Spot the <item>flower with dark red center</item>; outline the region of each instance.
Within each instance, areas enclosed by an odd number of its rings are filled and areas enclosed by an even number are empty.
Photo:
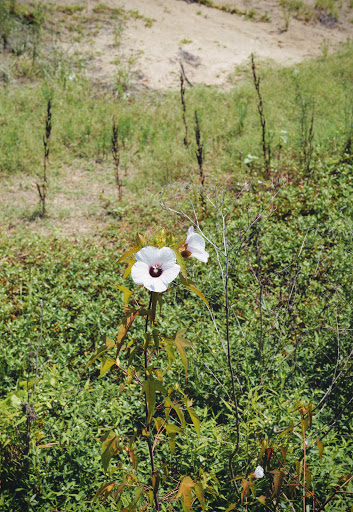
[[[168,247],[164,247],[161,249],[152,246],[148,246],[143,248],[135,254],[136,262],[131,269],[131,276],[135,283],[139,285],[143,285],[149,290],[155,292],[163,292],[167,290],[169,283],[173,281],[178,275],[181,267],[176,262],[176,256],[173,250]]]
[[[194,228],[190,227],[187,233],[187,237],[185,243],[181,248],[181,254],[185,259],[192,256],[205,263],[208,261],[209,253],[205,249],[205,241],[202,236],[194,232]]]

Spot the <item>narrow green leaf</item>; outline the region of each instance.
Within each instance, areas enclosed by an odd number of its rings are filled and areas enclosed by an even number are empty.
[[[207,300],[200,290],[194,285],[194,283],[186,279],[182,276],[181,277],[181,281],[183,285],[191,291],[195,293],[207,306],[209,309],[209,305]]]
[[[128,361],[128,365],[129,367],[132,363],[138,351],[138,347],[134,347],[130,352]]]
[[[156,350],[159,350],[159,334],[157,329],[153,329],[152,332],[152,334]]]
[[[135,494],[134,498],[130,504],[128,510],[130,512],[134,512],[136,509],[138,503],[141,498],[142,494],[143,494],[144,488],[143,486],[140,486],[135,489]]]
[[[171,454],[172,457],[175,451],[176,443],[176,433],[169,433],[168,436],[170,448]]]
[[[195,484],[194,490],[197,497],[201,505],[203,511],[205,511],[205,506],[204,493],[203,488],[201,483],[197,482]]]
[[[187,370],[188,364],[186,353],[184,349],[184,347],[192,346],[189,343],[183,336],[188,328],[184,328],[184,329],[179,330],[176,335],[174,342],[178,350],[184,366],[185,372],[185,374],[187,374]]]
[[[126,260],[129,262],[128,266],[125,270],[123,277],[125,279],[130,275],[132,266],[135,264],[135,260],[129,261],[131,260]]]
[[[323,450],[324,446],[322,440],[321,442],[319,438],[317,438],[317,445],[319,453],[320,461],[321,462],[322,462],[322,458]]]
[[[298,460],[295,462],[296,466],[296,470],[298,479],[300,479],[302,470],[302,464],[300,460]]]
[[[180,252],[177,245],[175,245],[171,247],[174,252],[175,252],[177,263],[180,265],[181,269],[182,276],[186,279],[187,279],[187,274],[185,262],[185,257],[184,259]]]
[[[156,496],[156,495],[158,491],[160,480],[160,474],[156,471],[154,471],[152,477],[152,487],[154,496]]]
[[[183,432],[181,428],[174,424],[166,424],[165,427],[168,434],[171,433],[179,433],[179,434]]]
[[[123,292],[124,301],[125,305],[127,305],[129,304],[129,300],[133,292],[131,291],[126,287],[122,285],[118,285],[117,288],[121,291]]]
[[[272,512],[272,510],[266,503],[266,496],[262,495],[258,498],[258,501],[263,505],[269,510]]]
[[[101,364],[99,379],[100,378],[115,364],[115,358],[114,360],[111,356],[107,356],[107,357],[102,359]]]
[[[236,507],[236,505],[234,504],[230,504],[225,511],[225,512],[229,512],[235,509]]]
[[[174,352],[174,348],[171,340],[165,340],[165,348],[167,352],[168,360],[168,369],[169,371],[173,362],[176,362],[176,360]]]
[[[155,427],[158,432],[162,426],[163,425],[165,420],[163,418],[159,417],[155,418],[154,417]]]
[[[107,471],[111,458],[117,454],[120,450],[120,446],[118,442],[118,439],[114,432],[115,431],[110,431],[100,438],[101,443],[102,441],[101,454],[101,458],[102,464],[104,471]]]
[[[105,501],[106,497],[110,494],[115,484],[114,482],[108,482],[110,483],[105,482],[97,491],[95,496],[93,500],[93,503],[97,500],[100,495],[105,495],[105,499],[102,501]]]
[[[151,423],[150,422],[152,418],[155,407],[156,399],[156,390],[162,393],[167,394],[167,392],[162,384],[158,380],[150,379],[143,382],[143,391],[145,392],[148,412],[147,423]]]
[[[136,242],[138,247],[141,248],[145,246],[146,245],[146,241],[145,237],[142,233],[138,232],[136,235]]]
[[[117,499],[122,493],[126,485],[128,485],[127,482],[126,478],[124,477],[121,483],[113,493],[113,495],[112,495],[115,501],[119,501]],[[127,509],[122,509],[122,510],[118,512],[127,512]]]
[[[86,371],[89,366],[105,352],[115,346],[115,342],[111,339],[107,337],[103,337],[104,344],[100,346],[99,346],[87,363],[84,369],[84,373]]]
[[[132,324],[135,319],[139,314],[139,311],[135,311],[131,312],[131,310],[125,314],[125,317],[122,323],[119,327],[119,329],[117,339],[117,350],[116,357],[118,356],[124,341],[129,330]]]
[[[140,250],[140,247],[133,247],[127,251],[119,258],[117,263],[121,263],[120,262],[125,260]]]
[[[196,412],[193,407],[187,407],[187,410],[191,418],[195,428],[197,434],[199,438],[200,436],[200,421]]]
[[[175,404],[173,407],[177,414],[180,421],[182,427],[185,427],[186,425],[185,417],[183,412],[179,405]]]
[[[294,423],[292,421],[289,427],[288,427],[279,434],[279,438],[280,438],[287,434],[288,433],[293,431],[294,427]]]

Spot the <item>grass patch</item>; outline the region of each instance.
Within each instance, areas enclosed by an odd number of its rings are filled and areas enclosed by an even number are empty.
[[[57,9],[58,11],[71,16],[72,15],[82,11],[86,8],[85,7],[81,5],[77,4],[73,5],[63,6],[58,6]]]

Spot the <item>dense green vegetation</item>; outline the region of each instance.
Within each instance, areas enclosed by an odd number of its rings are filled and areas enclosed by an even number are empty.
[[[125,265],[117,262],[122,253],[135,243],[135,232],[147,232],[151,243],[163,244],[164,229],[183,242],[190,223],[199,221],[211,256],[207,265],[190,258],[187,272],[209,303],[212,315],[202,300],[177,279],[163,296],[163,306],[157,317],[157,328],[169,340],[182,328],[192,347],[186,347],[187,371],[176,350],[172,358],[162,344],[153,354],[158,374],[173,398],[185,393],[200,418],[200,436],[185,411],[186,427],[174,412],[173,421],[180,429],[171,455],[169,438],[163,434],[155,455],[161,483],[159,494],[172,493],[161,504],[161,510],[188,510],[186,500],[175,500],[178,483],[187,476],[202,486],[205,502],[193,493],[194,510],[303,510],[303,457],[306,461],[307,511],[324,504],[327,512],[352,510],[352,481],[337,491],[352,475],[352,411],[353,227],[353,47],[348,43],[337,54],[285,69],[257,63],[266,120],[267,150],[271,160],[270,172],[264,170],[257,97],[249,66],[234,71],[234,86],[230,92],[198,87],[185,91],[186,115],[190,145],[184,146],[185,127],[178,93],[129,93],[118,80],[109,90],[97,91],[84,74],[81,63],[41,56],[42,11],[34,11],[35,30],[26,11],[11,13],[11,2],[7,2],[8,25],[1,27],[3,43],[10,44],[11,22],[26,26],[30,33],[28,45],[19,56],[4,53],[17,73],[0,87],[0,166],[3,182],[29,174],[39,176],[42,163],[44,118],[48,99],[52,100],[53,128],[50,151],[48,213],[40,222],[47,223],[53,236],[34,235],[27,228],[37,206],[1,207],[4,230],[0,239],[0,409],[0,512],[25,511],[146,510],[150,501],[134,494],[139,482],[150,487],[151,474],[147,446],[143,436],[145,409],[142,392],[134,380],[122,390],[126,375],[116,366],[102,376],[98,360],[84,368],[105,337],[115,340],[125,313],[121,284],[133,291],[135,301],[148,308],[148,293],[123,276]],[[118,120],[124,191],[122,202],[109,207],[109,225],[101,236],[72,240],[55,237],[56,221],[50,206],[66,167],[87,166],[91,182],[114,187],[110,150],[112,117]],[[120,367],[142,373],[144,318],[137,318],[119,353]],[[124,449],[102,463],[100,438],[113,430],[122,445],[136,435],[134,451]],[[194,139],[194,110],[199,112],[206,178],[202,202]],[[93,497],[104,482],[121,483],[130,470],[137,481],[102,503]],[[239,419],[238,423],[226,346],[228,334]],[[264,466],[266,475],[251,486],[256,465]],[[231,462],[237,482],[231,482],[229,459],[237,444],[237,428],[240,442]],[[161,394],[157,394],[157,416],[164,416]],[[301,431],[303,415],[306,419],[305,442]],[[227,268],[228,281],[221,280]]]

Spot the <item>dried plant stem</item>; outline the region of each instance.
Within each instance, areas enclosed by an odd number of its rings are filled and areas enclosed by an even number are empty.
[[[115,169],[115,174],[116,182],[118,187],[119,199],[121,202],[122,198],[122,182],[119,174],[120,156],[119,133],[119,129],[114,117],[113,122],[112,130],[111,145],[111,150],[113,157]]]
[[[204,158],[203,142],[201,140],[201,134],[199,120],[197,110],[195,110],[195,134],[197,150],[196,151],[196,155],[198,163],[201,188],[200,196],[202,207],[205,208],[206,204],[204,193],[205,176],[203,164]]]
[[[51,120],[52,116],[51,109],[51,101],[49,98],[47,106],[47,113],[45,121],[45,132],[43,136],[44,155],[43,160],[43,170],[42,183],[40,184],[37,182],[36,184],[39,196],[41,209],[40,215],[44,218],[46,211],[46,206],[47,184],[48,183],[47,176],[47,168],[49,161],[50,141],[52,126]]]
[[[186,147],[188,147],[190,143],[188,135],[188,128],[186,118],[186,112],[185,91],[185,85],[183,69],[180,74],[180,88],[181,100],[183,115],[183,123],[185,128],[184,145]]]
[[[263,102],[260,87],[260,77],[257,76],[255,62],[253,53],[251,56],[252,68],[253,76],[253,80],[255,88],[257,93],[258,99],[258,109],[262,131],[262,144],[264,160],[266,174],[269,175],[270,173],[270,163],[271,159],[270,150],[267,140],[266,125],[266,121],[264,113]]]

